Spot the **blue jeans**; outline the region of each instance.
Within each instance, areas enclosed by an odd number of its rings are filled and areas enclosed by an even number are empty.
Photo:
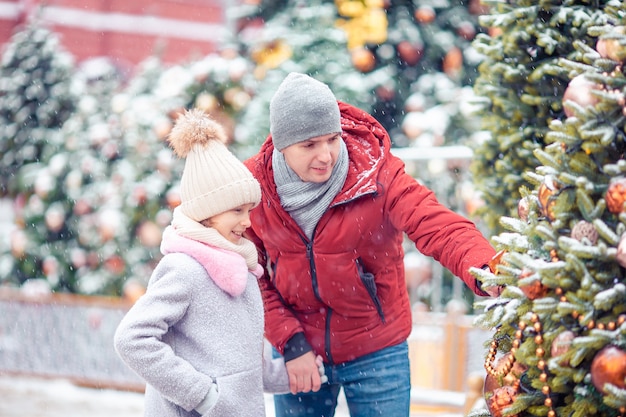
[[[328,377],[328,383],[324,384],[318,392],[303,393],[295,395],[290,394],[274,395],[276,417],[298,416],[303,417],[334,417],[339,391],[343,387],[351,417],[371,417],[375,416],[396,417],[408,417],[410,406],[410,373],[407,341],[399,344],[373,353],[342,364],[333,366],[325,365],[325,370]]]

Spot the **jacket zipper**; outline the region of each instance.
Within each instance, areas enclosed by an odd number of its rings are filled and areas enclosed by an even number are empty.
[[[305,244],[307,257],[309,261],[313,291],[317,299],[322,302],[319,292],[317,277],[316,267],[313,254],[313,241],[307,239],[303,236],[300,236]],[[326,306],[327,315],[325,327],[325,353],[330,365],[334,363],[332,359],[330,337],[331,332],[330,329],[330,324],[332,313],[332,309],[328,306]]]

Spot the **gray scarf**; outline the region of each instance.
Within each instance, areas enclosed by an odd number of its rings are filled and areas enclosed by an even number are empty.
[[[337,162],[329,179],[325,183],[304,182],[298,176],[287,164],[282,153],[275,148],[273,152],[273,162],[274,178],[282,206],[291,216],[310,239],[319,220],[327,209],[334,198],[342,188],[348,174],[348,155],[346,145],[342,139]]]

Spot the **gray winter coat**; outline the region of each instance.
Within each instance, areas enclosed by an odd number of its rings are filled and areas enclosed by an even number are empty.
[[[213,381],[216,381],[219,393],[216,403],[205,417],[217,416],[258,417],[265,416],[263,388],[263,306],[260,292],[255,276],[249,272],[247,286],[240,295],[234,296],[221,289],[211,278],[202,264],[187,254],[171,253],[164,256],[152,274],[147,291],[128,312],[119,325],[114,338],[114,345],[120,357],[147,382],[145,397],[145,417],[196,417],[200,415],[195,409],[205,398]],[[281,376],[286,385],[288,380],[283,367]]]

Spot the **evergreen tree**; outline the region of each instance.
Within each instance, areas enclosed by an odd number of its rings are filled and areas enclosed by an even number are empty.
[[[469,44],[479,30],[477,15],[483,11],[476,1],[395,1],[391,2],[350,0],[304,2],[300,0],[267,0],[248,4],[230,12],[240,31],[244,51],[262,68],[256,75],[264,82],[259,88],[260,102],[253,101],[250,111],[259,116],[262,128],[267,132],[267,114],[256,110],[268,107],[265,90],[273,92],[287,71],[306,72],[329,84],[338,97],[368,111],[389,131],[395,146],[419,145],[428,146],[467,141],[472,129],[462,105],[453,106],[459,96],[466,96],[461,89],[471,84],[476,77],[476,68],[481,58]],[[449,80],[441,93],[430,91],[438,75]],[[437,114],[435,119],[424,114],[436,107],[429,115]],[[266,79],[267,68],[275,69],[267,74],[272,78]],[[425,126],[417,126],[427,118]],[[450,86],[456,87],[451,95]],[[412,114],[405,120],[405,113]]]
[[[71,79],[74,65],[73,57],[62,49],[55,34],[35,23],[31,23],[15,33],[6,45],[0,66],[0,145],[0,196],[15,197],[21,189],[19,171],[24,165],[41,160],[43,149],[50,137],[73,112],[76,98],[71,89]]]
[[[89,279],[85,277],[110,257],[106,254],[116,252],[115,244],[110,238],[103,241],[93,239],[92,234],[107,227],[112,218],[104,214],[102,208],[119,202],[114,184],[110,181],[111,167],[120,157],[120,129],[110,118],[109,102],[120,81],[119,74],[111,63],[105,59],[96,59],[83,63],[74,74],[71,87],[80,98],[76,103],[76,111],[54,135],[48,135],[45,144],[40,151],[39,162],[25,165],[21,169],[24,189],[18,200],[22,202],[16,214],[19,227],[15,233],[12,248],[13,268],[2,272],[1,281],[19,285],[30,279],[36,278],[45,279],[52,290],[91,293],[101,289],[98,283],[88,283]]]
[[[510,103],[530,103],[538,110],[535,122],[542,132],[541,141],[533,145],[532,155],[537,165],[520,174],[528,186],[519,189],[518,215],[502,217],[501,222],[506,231],[493,238],[499,252],[489,265],[491,271],[472,270],[484,285],[505,285],[501,297],[479,303],[484,310],[477,318],[477,324],[496,329],[486,359],[485,399],[489,410],[472,412],[470,416],[541,416],[556,417],[623,416],[626,412],[626,287],[625,283],[626,225],[626,116],[624,112],[626,85],[623,67],[626,62],[626,9],[623,2],[614,0],[605,2],[572,2],[557,5],[548,1],[535,6],[520,2],[492,19],[506,25],[510,17],[525,18],[532,11],[544,22],[561,21],[564,29],[558,33],[543,27],[544,45],[566,43],[571,53],[559,59],[546,58],[551,65],[539,67],[542,75],[528,74],[528,87],[519,78],[518,98],[511,93],[506,96]],[[560,79],[564,91],[551,97],[533,88],[540,78],[557,86]],[[516,61],[503,58],[509,67],[516,67]],[[496,77],[505,74],[493,64]],[[522,95],[533,91],[536,101]],[[568,33],[577,35],[569,40],[560,36]],[[507,131],[505,122],[498,117],[503,132]],[[523,57],[519,68],[525,68]]]
[[[32,278],[40,278],[46,281],[52,290],[86,294],[117,295],[125,293],[125,286],[131,282],[145,285],[154,266],[161,256],[159,249],[162,230],[171,221],[171,210],[180,203],[177,187],[183,162],[175,159],[165,140],[178,114],[187,108],[199,107],[233,131],[233,116],[247,101],[245,90],[238,83],[246,69],[245,60],[226,52],[222,55],[213,54],[192,63],[164,68],[158,58],[153,57],[143,62],[127,84],[113,65],[100,59],[84,63],[75,75],[73,88],[81,95],[75,114],[67,120],[57,136],[50,138],[42,154],[41,163],[28,165],[27,186],[33,193],[19,199],[24,202],[17,221],[19,228],[13,236],[11,247],[2,256],[1,265],[12,265],[0,269],[0,282],[20,285]]]
[[[539,162],[532,152],[543,147],[550,120],[563,117],[563,110],[560,100],[567,85],[567,79],[554,69],[559,59],[574,54],[574,43],[578,41],[589,44],[593,41],[588,33],[589,27],[601,22],[602,10],[595,10],[594,1],[550,2],[519,1],[504,3],[494,1],[492,13],[481,18],[481,24],[489,29],[489,35],[482,33],[476,39],[473,46],[485,56],[479,67],[479,76],[474,86],[476,94],[483,99],[483,106],[480,112],[483,127],[491,136],[477,147],[471,169],[477,187],[482,193],[485,204],[478,213],[492,233],[504,231],[499,224],[500,216],[513,216],[516,212],[521,189],[532,185],[522,176],[526,171],[535,167]]]

